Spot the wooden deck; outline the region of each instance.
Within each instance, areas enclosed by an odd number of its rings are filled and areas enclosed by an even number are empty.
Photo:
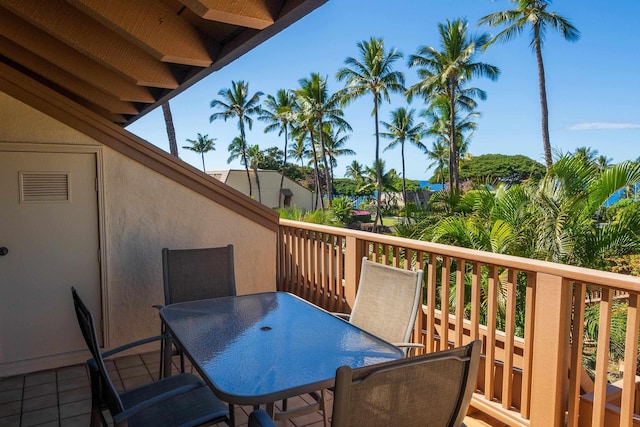
[[[91,404],[91,396],[89,380],[85,365],[76,365],[57,369],[0,379],[0,426],[5,427],[39,426],[44,427],[85,427],[89,425]],[[107,362],[115,384],[121,390],[129,389],[153,380],[157,379],[160,359],[157,352],[121,357]],[[297,427],[322,427],[322,416],[317,413],[279,422],[278,426]],[[507,426],[486,416],[480,412],[473,412],[465,418],[466,427],[495,426]],[[251,407],[235,407],[236,421],[239,427],[246,426]],[[301,397],[288,400],[290,408],[304,403]],[[110,417],[107,412],[105,418],[110,421]]]

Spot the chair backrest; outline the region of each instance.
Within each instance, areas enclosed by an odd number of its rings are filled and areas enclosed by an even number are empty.
[[[345,366],[338,369],[336,373],[332,427],[351,427],[364,426],[371,427],[395,425],[406,427],[446,427],[461,426],[475,388],[479,362],[481,342],[477,340],[465,346],[443,351],[356,369]]]
[[[124,410],[123,403],[109,375],[102,356],[99,345],[93,316],[78,294],[75,288],[72,287],[72,293],[75,310],[81,332],[88,347],[91,353],[92,357],[88,362],[91,378],[91,387],[94,398],[103,403],[106,404],[112,414],[118,414]]]
[[[225,247],[193,249],[170,250],[166,248],[162,249],[164,287],[165,295],[165,305],[174,303],[227,296],[235,296],[236,292],[234,268],[233,245],[229,244]]]
[[[408,342],[412,332],[419,307],[421,303],[420,299],[422,286],[423,270],[411,271],[387,266],[369,261],[365,257],[362,262],[360,281],[350,318],[351,323],[375,335],[392,343],[404,343]]]

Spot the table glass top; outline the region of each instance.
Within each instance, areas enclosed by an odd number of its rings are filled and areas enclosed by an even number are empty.
[[[337,367],[348,365],[354,368],[402,358],[404,354],[398,348],[358,328],[291,294],[275,292],[173,304],[162,309],[161,315],[171,331],[208,381],[221,397],[232,403],[253,403],[257,400],[263,403],[300,393],[301,388],[312,391],[332,385]]]

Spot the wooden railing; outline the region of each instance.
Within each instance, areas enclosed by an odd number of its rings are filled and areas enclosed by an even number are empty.
[[[622,309],[626,311],[623,361],[620,365],[623,374],[619,389],[619,425],[630,426],[640,421],[637,405],[636,378],[640,316],[638,305],[640,293],[640,279],[628,276],[540,261],[364,232],[285,220],[281,220],[278,243],[278,289],[294,293],[330,311],[349,312],[355,298],[362,257],[406,269],[423,269],[425,273],[422,312],[416,323],[414,341],[423,343],[427,352],[464,344],[474,339],[483,341],[482,364],[472,405],[509,425],[561,426],[587,425],[605,425],[605,414],[612,406],[606,392],[610,375],[615,374],[608,352],[613,314]],[[597,346],[585,346],[583,334],[587,287],[600,295]],[[583,353],[592,352],[595,358],[595,376],[593,381],[583,368]],[[614,294],[628,293],[628,302],[614,304]],[[591,403],[580,405],[580,396],[592,390]]]

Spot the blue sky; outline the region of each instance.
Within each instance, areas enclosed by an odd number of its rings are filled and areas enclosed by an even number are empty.
[[[335,79],[335,72],[344,65],[345,58],[358,56],[356,44],[373,36],[384,38],[386,48],[395,48],[404,54],[404,59],[397,62],[397,69],[405,72],[407,86],[418,82],[416,72],[406,66],[408,56],[424,45],[439,47],[437,23],[461,17],[468,19],[471,32],[497,33],[498,29],[477,26],[478,19],[488,13],[513,8],[509,0],[403,0],[399,2],[376,0],[329,0],[326,4],[245,55],[171,100],[171,104],[181,159],[201,169],[201,160],[198,154],[182,149],[188,139],[195,139],[198,132],[216,138],[216,150],[205,155],[207,170],[242,167],[237,161],[227,165],[229,142],[239,134],[236,121],[209,121],[211,100],[217,98],[219,89],[230,88],[232,79],[248,81],[251,94],[258,91],[273,95],[280,88],[299,88],[298,80],[316,72],[328,77],[330,93],[339,90],[343,85]],[[559,34],[548,32],[543,51],[547,82],[551,145],[555,151],[568,152],[580,146],[589,146],[617,162],[640,157],[640,112],[637,102],[640,92],[639,16],[640,0],[618,0],[607,2],[592,0],[555,0],[549,9],[568,18],[581,31],[581,39],[575,43],[566,42]],[[485,78],[474,79],[472,85],[487,91],[487,100],[479,102],[478,128],[470,144],[469,152],[474,155],[490,153],[522,154],[544,163],[540,125],[540,110],[536,61],[529,44],[529,33],[525,34],[507,44],[495,44],[476,59],[500,67],[501,76],[495,83]],[[365,96],[345,108],[345,118],[354,128],[348,144],[358,155],[339,158],[335,176],[342,177],[346,166],[354,160],[371,165],[375,155],[374,123],[371,96]],[[158,108],[128,127],[129,131],[168,151],[168,142],[161,109]],[[429,161],[423,153],[409,146],[406,150],[407,179],[429,179],[433,170],[426,171]],[[247,143],[265,148],[276,145],[282,148],[284,140],[275,133],[264,134],[262,122],[255,120],[253,130],[247,134]],[[380,118],[388,122],[390,111],[406,104],[404,98],[398,95],[381,107]],[[400,149],[396,148],[381,154],[388,167],[401,171]],[[415,98],[410,107],[420,111],[424,109],[422,101]],[[425,140],[429,148],[433,141]],[[382,139],[383,147],[389,142]]]

